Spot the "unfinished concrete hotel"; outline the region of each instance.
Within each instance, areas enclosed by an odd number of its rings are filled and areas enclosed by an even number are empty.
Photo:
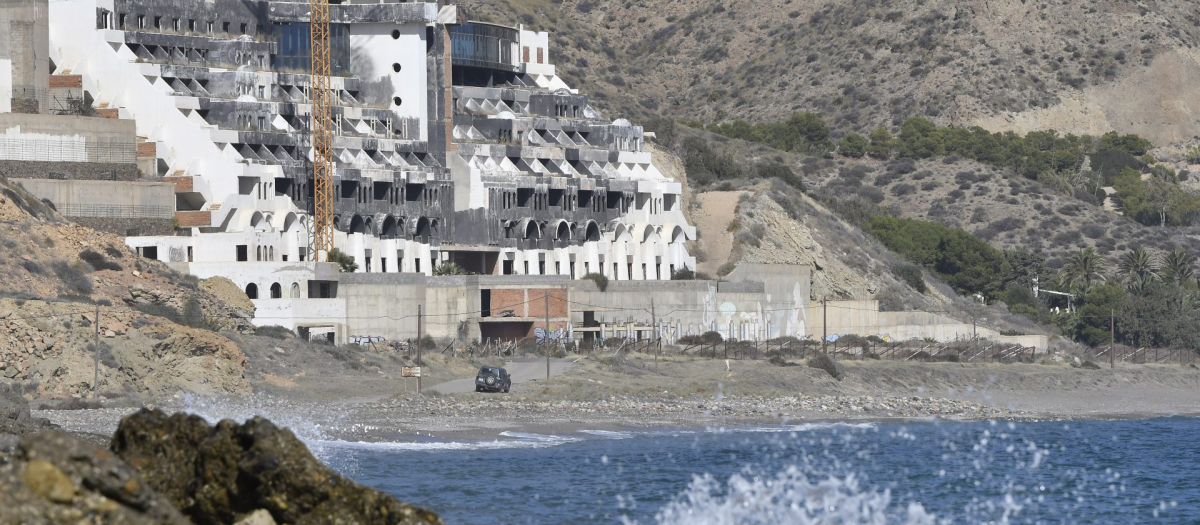
[[[850,310],[862,316],[826,322],[812,307],[809,267],[742,264],[722,282],[671,280],[676,271],[695,267],[684,243],[697,237],[682,211],[681,185],[657,170],[640,127],[600,115],[555,73],[546,33],[473,22],[446,3],[346,0],[330,6],[335,168],[335,247],[353,257],[359,269],[352,274],[313,260],[309,2],[227,0],[0,0],[0,174],[14,179],[76,221],[124,235],[138,253],[199,277],[227,276],[255,301],[255,325],[280,325],[340,343],[364,339],[407,339],[418,334],[417,309],[424,311],[423,333],[462,341],[525,338],[544,324],[571,340],[660,335],[669,339],[714,330],[736,340],[812,335],[813,327],[851,325],[857,333],[946,338],[971,328],[951,319],[885,316],[870,302]],[[599,273],[610,279],[606,289],[582,276]],[[468,275],[438,275],[455,266]]]
[[[362,273],[432,273],[440,264],[453,263],[475,274],[582,276],[593,271],[620,280],[660,280],[693,263],[682,243],[695,234],[680,211],[680,184],[662,177],[644,148],[642,129],[623,120],[605,121],[555,74],[544,33],[458,20],[455,7],[426,3],[349,1],[331,6],[336,165],[335,246],[355,258]],[[308,260],[311,199],[308,2],[216,0],[188,3],[154,0],[67,0],[51,2],[51,57],[56,68],[79,75],[96,104],[132,120],[155,152],[155,172],[176,185],[180,227],[191,229],[192,236],[132,237],[128,243],[163,260],[189,263],[189,271],[201,277],[225,274],[246,287],[249,295],[309,295],[291,285],[303,277],[289,270]]]

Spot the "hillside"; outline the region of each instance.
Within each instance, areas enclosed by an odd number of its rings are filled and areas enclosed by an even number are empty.
[[[181,390],[202,393],[247,393],[251,389],[244,375],[245,357],[235,344],[215,330],[247,330],[252,312],[243,305],[231,306],[212,293],[231,298],[231,281],[215,280],[202,283],[185,278],[160,262],[137,258],[123,243],[121,238],[71,223],[18,186],[0,178],[0,280],[6,284],[0,295],[0,384],[17,384],[27,395],[45,398],[65,398],[89,393],[93,384],[97,304],[100,311],[99,327],[100,392],[107,397],[169,395]]]
[[[1160,144],[1189,140],[1200,133],[1200,118],[1186,109],[1200,105],[1200,91],[1191,88],[1200,82],[1200,14],[1185,0],[1062,2],[1027,2],[1023,0],[856,0],[844,2],[805,0],[647,0],[629,3],[604,0],[463,0],[459,3],[470,18],[552,31],[552,59],[568,82],[594,96],[598,108],[641,119],[656,115],[710,122],[736,118],[758,121],[797,111],[818,111],[839,132],[896,125],[911,116],[926,116],[943,125],[981,125],[994,131],[1048,129],[1096,135],[1115,129],[1144,136]]]

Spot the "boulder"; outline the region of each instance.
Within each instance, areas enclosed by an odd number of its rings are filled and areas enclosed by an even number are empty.
[[[8,462],[0,462],[0,523],[43,523],[58,524],[99,523],[188,525],[189,521],[143,481],[135,470],[108,452],[62,432],[45,431],[23,438]]]
[[[442,524],[435,514],[398,501],[392,497],[349,481],[319,462],[289,430],[278,428],[265,418],[254,418],[241,425],[229,420],[222,421],[214,427],[199,417],[182,414],[168,415],[160,411],[144,409],[123,419],[112,441],[111,448],[117,455],[138,469],[146,482],[199,525],[231,524],[262,509],[269,513],[274,522],[300,525],[346,523],[365,525],[385,524],[394,525]]]

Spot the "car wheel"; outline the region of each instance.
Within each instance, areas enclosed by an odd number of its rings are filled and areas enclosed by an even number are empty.
[[[506,385],[503,390],[504,393],[508,393],[510,388],[510,385]]]

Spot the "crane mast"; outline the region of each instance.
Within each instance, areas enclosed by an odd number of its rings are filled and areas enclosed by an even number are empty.
[[[330,47],[329,0],[310,0],[311,82],[312,123],[311,128],[313,151],[313,229],[311,241],[313,245],[311,256],[318,262],[329,262],[329,252],[333,249],[333,218],[334,212],[333,187],[333,121],[330,85]]]

